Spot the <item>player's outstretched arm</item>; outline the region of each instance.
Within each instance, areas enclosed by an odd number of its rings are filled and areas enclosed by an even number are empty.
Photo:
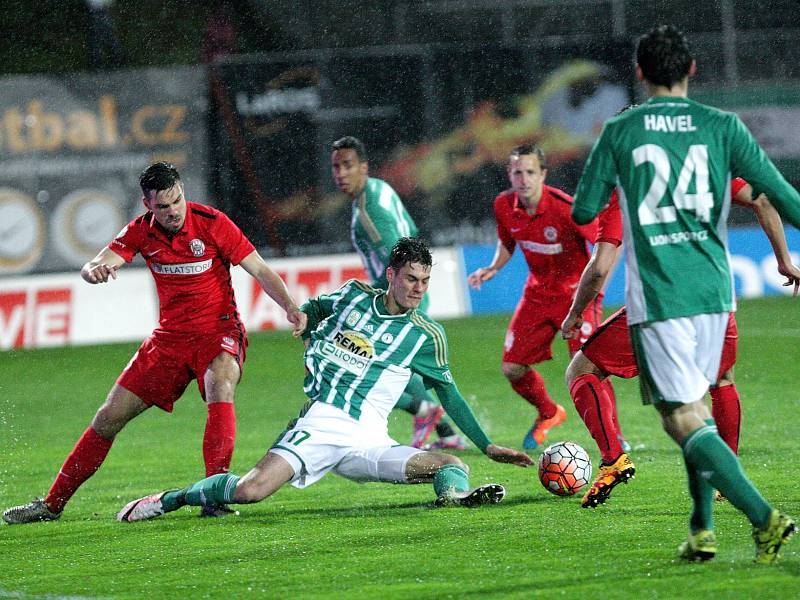
[[[109,278],[116,279],[118,270],[125,262],[124,258],[106,246],[99,252],[97,256],[83,266],[80,273],[82,278],[88,283],[95,284],[107,282]]]
[[[800,269],[793,264],[786,239],[783,223],[779,214],[775,208],[769,201],[766,195],[760,194],[753,202],[753,207],[760,224],[771,244],[778,266],[778,272],[788,279],[782,286],[794,286],[793,296],[797,297],[800,286]]]
[[[526,467],[532,464],[532,459],[526,454],[516,450],[495,445],[489,439],[478,422],[466,401],[460,393],[454,383],[447,383],[438,382],[433,385],[436,393],[447,413],[457,425],[478,448],[494,461],[512,464],[522,467]]]
[[[532,465],[533,461],[530,456],[523,452],[513,449],[492,444],[485,449],[486,456],[497,462],[513,464],[525,468]]]
[[[281,277],[268,266],[258,252],[254,250],[240,262],[242,268],[257,280],[266,293],[285,310],[287,319],[293,326],[292,334],[296,337],[300,335],[306,330],[307,316],[298,307]]]
[[[481,285],[485,282],[493,278],[501,268],[507,264],[512,255],[508,248],[504,245],[502,241],[498,240],[495,254],[490,266],[480,268],[476,270],[467,277],[468,284],[475,290],[480,290]]]
[[[586,308],[602,290],[617,258],[619,247],[612,243],[600,241],[596,243],[592,255],[581,276],[571,308],[561,325],[561,334],[564,339],[576,337],[583,321],[582,315]]]

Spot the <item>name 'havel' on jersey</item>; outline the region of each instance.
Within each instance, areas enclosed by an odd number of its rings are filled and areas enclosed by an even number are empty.
[[[676,116],[647,114],[643,116],[645,130],[669,133],[674,132],[692,132],[697,131],[697,127],[692,124],[692,115],[674,115]]]

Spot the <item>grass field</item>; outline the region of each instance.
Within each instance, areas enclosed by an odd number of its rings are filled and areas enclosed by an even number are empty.
[[[59,522],[0,528],[0,597],[29,598],[79,597],[128,598],[463,598],[794,598],[800,583],[800,543],[789,544],[777,566],[754,566],[749,523],[727,503],[717,506],[715,517],[721,551],[713,563],[689,566],[674,559],[676,546],[686,535],[689,502],[680,452],[661,430],[653,408],[641,406],[635,381],[617,384],[621,420],[638,468],[635,481],[616,490],[608,503],[593,511],[580,509],[578,498],[553,497],[541,487],[534,472],[491,462],[474,449],[460,453],[472,468],[472,484],[497,480],[508,488],[503,504],[475,509],[431,509],[431,486],[358,485],[331,475],[307,490],[285,488],[261,504],[242,507],[240,516],[216,520],[198,519],[196,509],[184,509],[152,522],[119,525],[112,516],[128,500],[154,491],[187,484],[202,477],[201,439],[206,413],[195,387],[177,405],[173,415],[150,409],[119,436],[103,468],[80,489]],[[46,492],[61,463],[137,345],[0,353],[0,508],[19,503]],[[800,516],[796,467],[800,462],[796,431],[800,392],[795,384],[800,334],[799,303],[784,298],[743,302],[739,311],[740,345],[737,379],[743,402],[742,460],[751,478],[780,509]],[[232,470],[241,474],[252,466],[302,404],[300,345],[283,334],[252,335],[245,375],[237,396],[239,430]],[[448,321],[452,367],[457,383],[495,442],[517,446],[533,416],[532,409],[515,396],[498,371],[506,315]],[[592,441],[573,409],[561,379],[567,355],[559,342],[555,359],[541,367],[552,395],[568,409],[568,420],[551,438],[577,441],[599,460]],[[393,414],[391,430],[400,442],[410,439],[409,417]]]

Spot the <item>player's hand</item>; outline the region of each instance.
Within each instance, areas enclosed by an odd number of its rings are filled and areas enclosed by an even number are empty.
[[[476,270],[467,277],[467,281],[470,286],[477,291],[480,290],[481,284],[493,278],[497,273],[497,269],[492,267],[488,267],[486,268],[480,268]]]
[[[497,462],[514,464],[514,465],[525,468],[532,465],[533,461],[530,456],[520,451],[513,449],[495,445],[491,443],[486,449],[486,455],[491,459]]]
[[[583,321],[582,315],[578,314],[576,315],[570,312],[561,324],[561,334],[563,339],[572,339],[578,337]]]
[[[306,330],[307,324],[307,314],[295,307],[287,310],[287,320],[293,324],[292,334],[295,338],[299,336]]]
[[[107,282],[109,278],[116,279],[119,267],[114,265],[101,264],[93,265],[90,269],[86,270],[86,277],[83,278],[89,283],[94,284]]]
[[[783,276],[787,278],[787,281],[783,283],[783,287],[794,286],[793,296],[797,297],[800,286],[800,269],[791,263],[786,264],[778,264],[778,272]]]

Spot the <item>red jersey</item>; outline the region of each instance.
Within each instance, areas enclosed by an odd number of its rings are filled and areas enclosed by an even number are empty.
[[[618,246],[622,244],[623,234],[622,218],[621,215],[617,190],[615,189],[611,196],[608,206],[599,213],[598,218],[598,229],[596,242],[606,242]]]
[[[187,202],[186,220],[180,231],[170,236],[156,220],[153,213],[149,211],[130,222],[109,245],[110,249],[119,255],[127,262],[131,262],[137,253],[141,253],[154,278],[160,304],[159,327],[163,330],[177,332],[200,332],[212,330],[219,326],[229,327],[232,320],[239,321],[230,274],[230,265],[236,265],[255,249],[239,228],[223,213],[211,207]]]
[[[582,226],[575,224],[571,219],[572,197],[560,190],[544,184],[541,198],[534,214],[530,216],[520,201],[516,192],[506,191],[496,197],[494,207],[498,237],[509,252],[513,253],[515,246],[519,246],[524,254],[529,270],[525,292],[533,292],[538,296],[557,298],[571,298],[590,255],[587,243],[596,240],[597,221]]]
[[[621,245],[623,237],[623,232],[622,219],[619,205],[617,189],[615,189],[611,196],[608,206],[601,211],[598,216],[598,229],[596,242],[605,242],[613,244],[617,246]],[[731,181],[731,197],[733,202],[739,205],[752,208],[752,203],[735,200],[735,197],[742,188],[748,184],[743,178],[736,178]]]

